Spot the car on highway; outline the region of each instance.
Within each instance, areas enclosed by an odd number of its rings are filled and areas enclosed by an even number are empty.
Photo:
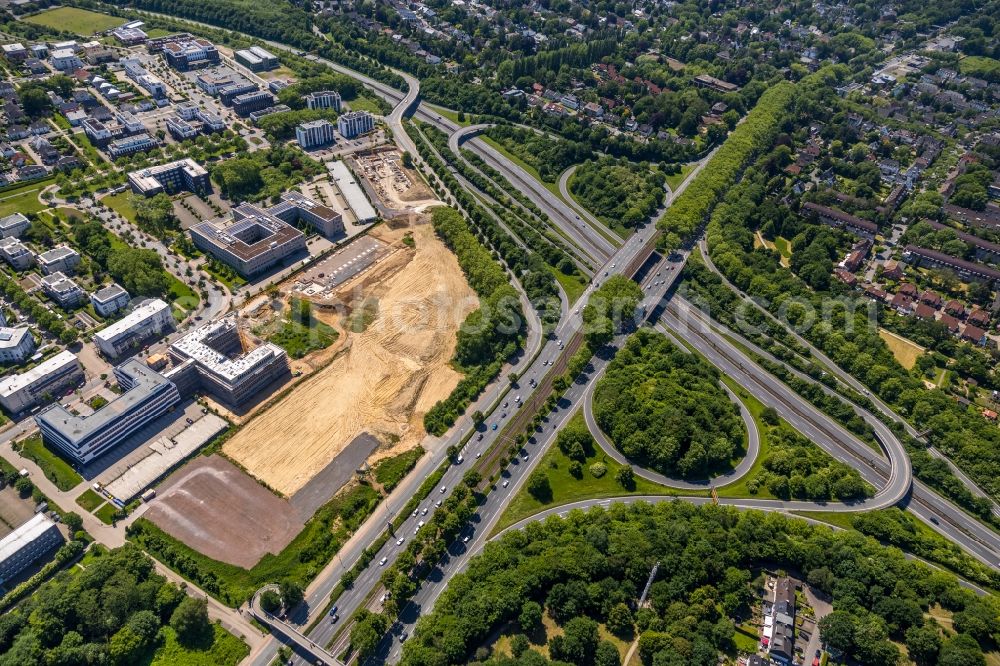
[[[388,560],[387,556],[384,556],[380,561],[380,566],[385,566]]]
[[[481,441],[483,439],[484,435],[483,433],[479,433],[477,437],[477,441]]]
[[[329,615],[332,617],[336,616],[337,610],[338,610],[338,606],[334,605],[329,612]]]
[[[509,481],[510,480],[506,479],[502,482],[502,487],[506,488],[507,487],[509,486]]]
[[[408,637],[408,632],[404,631],[399,635],[399,640],[401,643],[406,641]]]
[[[427,515],[428,509],[425,507],[421,509],[421,515]]]
[[[425,524],[425,521],[419,521],[414,531],[415,535]]]
[[[435,503],[435,507],[440,508],[442,505],[442,500],[437,500]]]
[[[439,490],[440,493],[443,494],[446,492],[446,486],[442,485]]]
[[[335,614],[334,613],[331,617],[331,623],[335,624],[339,621],[340,617],[339,615]]]
[[[498,425],[495,423],[493,424],[492,425],[492,430],[495,431],[498,429]]]
[[[463,537],[462,542],[464,543],[468,543],[470,539],[470,537],[471,536],[467,535]]]

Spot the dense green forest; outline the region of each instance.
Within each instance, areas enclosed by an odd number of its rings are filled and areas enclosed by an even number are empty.
[[[747,490],[754,495],[765,490],[775,497],[782,499],[806,499],[818,501],[834,499],[843,501],[863,498],[872,494],[872,489],[853,468],[837,461],[786,423],[780,422],[774,409],[765,409],[762,416],[763,426],[766,431],[761,436],[767,438],[768,448],[761,456],[761,469],[746,482]]]
[[[138,548],[130,544],[109,552],[99,548],[84,560],[85,568],[62,572],[11,612],[0,616],[0,666],[68,666],[78,664],[102,664],[134,666],[158,663],[210,663],[219,666],[233,666],[249,653],[246,645],[219,627],[209,623],[206,600],[192,597],[154,571],[153,562]]]
[[[211,169],[211,177],[219,186],[224,195],[235,201],[257,201],[276,198],[293,186],[312,176],[319,174],[323,169],[321,165],[307,156],[296,147],[286,146],[275,146],[221,162]]]
[[[647,163],[633,163],[608,157],[603,157],[595,161],[588,160],[575,171],[569,183],[569,189],[579,202],[608,226],[634,228],[650,218],[663,201],[665,176],[663,172]]]
[[[1000,636],[1000,599],[994,596],[982,598],[960,587],[954,577],[905,558],[901,552],[853,532],[837,532],[778,514],[669,502],[571,512],[566,519],[554,518],[511,533],[490,544],[450,584],[404,646],[402,663],[408,666],[443,666],[468,662],[507,666],[552,664],[530,642],[515,635],[509,646],[519,655],[492,654],[483,644],[499,628],[534,635],[544,612],[562,628],[563,636],[548,640],[549,654],[560,661],[581,666],[610,666],[621,662],[615,645],[599,639],[598,622],[626,642],[637,634],[643,666],[716,666],[720,652],[734,654],[734,623],[746,620],[763,590],[756,581],[761,567],[789,570],[832,599],[833,612],[820,622],[823,642],[867,666],[903,664],[902,646],[920,666],[958,666],[984,664],[982,647],[992,647]],[[652,607],[635,610],[635,603],[655,562],[660,564],[649,597]],[[941,626],[927,612],[939,607],[953,614],[951,626]]]
[[[634,281],[617,273],[608,278],[592,294],[581,315],[584,325],[584,331],[589,349],[588,358],[602,346],[610,342],[617,333],[634,329],[638,322],[637,308],[642,298],[642,290]]]
[[[594,396],[594,411],[598,424],[622,453],[639,464],[669,476],[685,478],[704,478],[719,470],[728,468],[744,446],[744,426],[738,409],[719,384],[719,371],[699,357],[676,347],[664,336],[648,329],[639,329],[617,354],[597,386]]]

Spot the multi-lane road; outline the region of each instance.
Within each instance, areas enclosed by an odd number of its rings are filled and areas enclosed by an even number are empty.
[[[681,337],[723,371],[774,408],[794,426],[838,459],[853,467],[878,490],[873,498],[849,504],[823,503],[823,510],[856,511],[901,504],[977,557],[996,567],[1000,562],[997,534],[918,483],[913,484],[909,461],[898,439],[876,418],[869,421],[882,445],[881,453],[857,439],[746,356],[711,324],[677,299],[670,300],[662,317],[673,335]],[[521,403],[531,400],[534,382],[552,371],[550,364],[566,362],[562,342],[576,335],[582,326],[578,314],[598,282],[615,273],[634,274],[652,253],[655,233],[646,226],[617,247],[522,169],[480,140],[471,137],[465,144],[524,193],[601,266],[572,314],[566,311],[552,338],[539,341],[537,352],[526,354],[519,362],[520,385],[513,387],[499,381],[491,390],[492,406],[484,429],[463,448],[464,465],[451,465],[441,483],[444,493],[435,493],[396,530],[397,539],[389,539],[348,591],[337,602],[344,617],[378,596],[383,557],[386,566],[393,562],[421,522],[431,515],[434,500],[454,488],[472,461],[508,436],[503,425],[517,407],[511,396],[521,395]],[[507,484],[501,483],[489,493],[474,522],[451,549],[449,556],[403,609],[400,620],[394,627],[394,637],[411,626],[417,616],[428,611],[455,571],[483,547],[494,525],[560,427],[583,402],[606,361],[595,358],[593,372],[569,388],[553,413],[547,416],[544,430],[525,445],[523,454],[504,471]],[[309,57],[359,81],[396,106],[386,119],[400,148],[416,152],[401,121],[409,113],[449,134],[454,151],[466,134],[475,134],[475,128],[463,128],[419,102],[419,81],[403,74],[409,90],[405,93],[330,61]],[[392,515],[390,500],[347,549],[311,584],[308,599],[314,613],[337,580]],[[678,258],[668,280],[650,279],[649,274],[669,268],[668,258],[644,274],[645,302],[651,312],[665,299],[687,256]],[[719,499],[735,506],[783,511],[816,509],[817,503]],[[440,446],[433,457],[405,482],[411,493],[444,456]],[[307,639],[324,646],[337,630],[334,624],[322,620]],[[390,637],[384,642],[382,657],[391,661],[399,656],[399,639]],[[709,161],[715,151],[703,159],[678,191],[669,193],[666,207]],[[275,651],[262,650],[253,655],[253,664],[266,664]],[[458,427],[449,441],[461,442],[467,432]],[[285,45],[270,43],[273,48],[291,50]],[[706,498],[689,498],[702,503]]]

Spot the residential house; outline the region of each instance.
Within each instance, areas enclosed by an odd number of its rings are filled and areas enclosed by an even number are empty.
[[[973,325],[966,325],[962,331],[961,335],[961,339],[978,345],[984,345],[987,339],[986,332],[982,329]]]
[[[966,310],[964,304],[960,301],[954,299],[947,302],[944,306],[944,312],[960,319],[964,319],[966,315]]]

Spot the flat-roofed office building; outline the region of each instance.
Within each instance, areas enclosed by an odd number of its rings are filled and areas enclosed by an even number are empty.
[[[36,347],[34,339],[28,327],[13,328],[2,326],[0,330],[0,362],[8,364],[15,363],[23,363],[34,351]]]
[[[36,562],[38,558],[50,551],[55,547],[63,543],[64,539],[55,522],[43,513],[38,513],[0,540],[0,584],[5,584],[11,579]]]
[[[44,440],[81,464],[87,464],[108,451],[134,433],[164,414],[181,401],[176,385],[136,359],[131,359],[113,369],[123,393],[89,416],[76,416],[58,403],[47,408],[34,417]]]
[[[130,295],[126,290],[116,283],[104,287],[91,294],[90,298],[96,312],[103,317],[108,317],[113,315],[128,305],[130,301]]]
[[[35,262],[35,254],[15,237],[0,238],[0,255],[17,271],[22,271],[31,267]]]
[[[310,149],[316,147],[332,144],[335,140],[334,125],[327,120],[320,119],[303,123],[297,126],[295,132],[297,141],[302,149]]]
[[[211,188],[208,171],[191,158],[186,158],[175,161],[131,172],[127,175],[129,183],[134,192],[149,197],[162,192],[173,193],[183,190],[199,193],[208,192]]]
[[[230,315],[220,320],[203,325],[173,343],[169,349],[169,355],[175,364],[191,363],[195,366],[201,386],[210,393],[228,404],[238,406],[258,396],[260,390],[276,380],[289,374],[288,358],[285,350],[272,343],[267,342],[250,350],[246,349],[239,333],[236,315]]]
[[[338,130],[340,134],[346,138],[352,138],[370,132],[374,129],[374,119],[371,113],[363,111],[354,111],[341,115],[338,119]]]
[[[170,306],[161,299],[148,299],[126,316],[94,334],[93,340],[102,353],[109,358],[116,358],[129,351],[138,347],[146,340],[171,329],[173,325],[173,318]]]
[[[228,224],[221,224],[213,222],[203,222],[190,228],[191,239],[199,249],[212,255],[235,270],[243,277],[253,277],[306,249],[305,237],[302,232],[254,205],[245,203],[233,209],[234,221]]]
[[[18,237],[30,227],[31,222],[26,216],[18,212],[0,218],[0,237],[4,238],[11,237]]]
[[[20,374],[4,377],[0,382],[0,405],[11,414],[20,414],[43,402],[60,396],[63,391],[79,384],[84,378],[82,367],[74,354],[68,351],[64,351]]]

